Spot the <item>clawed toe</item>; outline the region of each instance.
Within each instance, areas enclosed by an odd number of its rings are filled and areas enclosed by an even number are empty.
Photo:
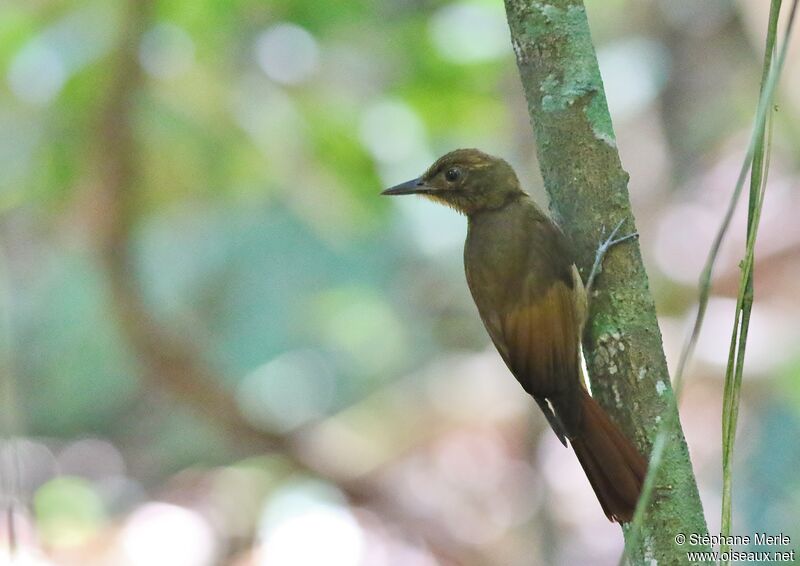
[[[634,232],[618,238],[616,236],[626,220],[622,219],[616,225],[607,238],[605,238],[605,233],[606,229],[603,225],[601,232],[601,238],[603,238],[596,252],[595,261],[588,278],[586,286],[587,294],[591,294],[594,281],[597,276],[602,270],[602,264],[605,254],[614,246],[628,240],[638,238],[638,232]]]

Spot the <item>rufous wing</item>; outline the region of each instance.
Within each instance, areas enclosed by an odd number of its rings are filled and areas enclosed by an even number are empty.
[[[558,416],[569,434],[577,428],[580,417],[578,409],[579,403],[571,404],[571,400],[577,400],[582,388],[580,369],[580,337],[583,320],[583,287],[576,270],[572,270],[577,280],[552,279],[545,287],[534,275],[529,275],[519,289],[509,289],[503,304],[495,305],[490,316],[483,318],[489,333],[509,368],[526,391],[537,399],[564,400],[556,404],[564,408]]]

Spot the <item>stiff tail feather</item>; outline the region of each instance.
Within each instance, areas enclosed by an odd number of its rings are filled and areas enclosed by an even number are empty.
[[[610,520],[622,523],[631,521],[640,494],[647,469],[647,462],[633,445],[599,405],[585,390],[582,397],[582,416],[579,435],[570,440],[576,454],[606,515]]]

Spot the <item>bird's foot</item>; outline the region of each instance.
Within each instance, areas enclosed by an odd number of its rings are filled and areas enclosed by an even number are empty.
[[[631,239],[637,238],[639,234],[636,232],[619,237],[616,236],[626,220],[624,219],[617,223],[617,224],[608,237],[600,243],[596,252],[595,260],[586,283],[587,296],[591,296],[591,293],[595,279],[602,271],[602,264],[605,256],[610,249],[616,245]],[[605,227],[603,227],[602,233],[605,234]]]

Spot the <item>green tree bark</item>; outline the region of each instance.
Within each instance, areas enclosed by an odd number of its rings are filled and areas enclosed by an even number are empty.
[[[585,11],[582,0],[505,0],[512,41],[535,135],[541,171],[553,215],[573,243],[585,278],[604,230],[624,219],[623,233],[635,230],[627,187],[628,175],[622,168]],[[661,341],[656,313],[637,241],[620,245],[607,256],[604,273],[599,277],[591,301],[592,315],[584,337],[584,347],[593,393],[644,453],[650,453],[662,419],[677,411]],[[629,529],[624,529],[627,540],[639,539],[629,556],[633,563],[668,564],[687,563],[686,551],[694,548],[675,544],[675,535],[708,532],[683,432],[675,414],[651,500],[640,535],[633,538]]]

